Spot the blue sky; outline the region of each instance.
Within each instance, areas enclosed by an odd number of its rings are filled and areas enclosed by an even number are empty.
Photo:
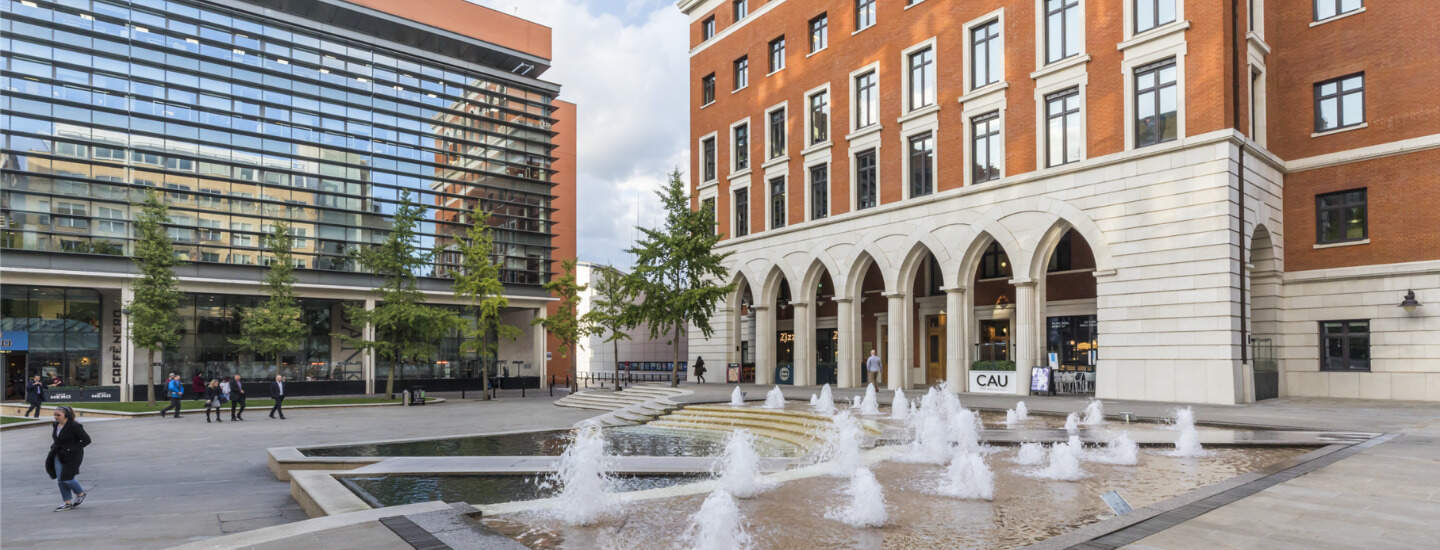
[[[652,226],[659,222],[659,205],[653,194],[672,168],[688,166],[688,68],[687,21],[671,0],[469,0],[552,27],[553,67],[540,78],[562,84],[561,97],[579,105],[578,241],[579,259],[629,268],[633,260],[623,251],[634,242],[637,217],[641,225]]]

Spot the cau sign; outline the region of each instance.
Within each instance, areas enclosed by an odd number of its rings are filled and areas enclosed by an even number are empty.
[[[968,391],[972,392],[1013,394],[1015,391],[1013,371],[971,371],[968,378],[969,382]]]

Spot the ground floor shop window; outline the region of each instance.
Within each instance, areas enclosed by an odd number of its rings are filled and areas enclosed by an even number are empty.
[[[61,386],[92,386],[101,384],[101,295],[94,289],[4,285],[0,290],[0,340],[5,340],[0,350],[4,357],[7,394],[16,388],[23,392],[24,381],[39,374],[49,385],[58,380]]]
[[[1320,321],[1321,371],[1370,371],[1370,341],[1369,320]]]

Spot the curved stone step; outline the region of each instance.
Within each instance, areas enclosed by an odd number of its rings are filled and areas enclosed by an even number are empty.
[[[809,449],[815,447],[819,441],[813,438],[801,436],[793,432],[751,427],[746,427],[754,436],[769,438],[783,442],[801,449]],[[663,427],[668,429],[695,430],[727,433],[734,430],[732,426],[696,424],[671,421],[662,419],[649,422],[645,426]]]

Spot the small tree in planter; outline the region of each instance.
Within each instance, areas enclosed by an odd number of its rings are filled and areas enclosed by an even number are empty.
[[[575,260],[565,260],[562,264],[563,275],[544,284],[544,288],[559,299],[559,306],[555,314],[533,320],[532,324],[541,326],[560,341],[562,357],[569,357],[569,384],[571,393],[578,392],[578,382],[576,378],[576,361],[574,349],[579,340],[592,332],[592,319],[578,316],[579,293],[585,291],[586,285],[577,285],[574,271],[576,264]]]
[[[604,342],[612,344],[615,359],[616,385],[615,390],[620,390],[618,342],[631,338],[626,331],[633,327],[624,317],[626,307],[633,301],[624,284],[624,275],[616,268],[609,266],[598,266],[595,270],[594,292],[590,311],[585,314],[597,330],[603,330],[605,335]]]
[[[508,305],[508,300],[504,295],[504,284],[499,280],[500,264],[493,259],[493,236],[488,222],[491,214],[477,207],[472,216],[471,225],[464,236],[457,239],[461,265],[454,275],[454,289],[456,297],[469,299],[476,313],[476,319],[473,325],[462,328],[462,350],[476,352],[481,358],[498,356],[499,338],[514,340],[521,334],[520,328],[502,323],[501,314]],[[489,400],[488,379],[482,365],[481,382],[483,399]]]
[[[229,340],[243,351],[250,351],[266,355],[273,354],[277,373],[281,373],[282,353],[299,349],[303,343],[308,331],[302,318],[303,312],[298,299],[294,296],[293,285],[295,281],[293,251],[294,240],[287,223],[277,222],[264,240],[266,248],[272,257],[265,279],[268,296],[260,305],[244,309],[241,314],[240,336]]]
[[[154,371],[154,353],[175,346],[180,338],[181,321],[177,312],[179,302],[182,297],[173,268],[178,262],[173,246],[167,235],[164,225],[168,220],[168,210],[154,191],[148,191],[136,221],[135,262],[142,275],[133,285],[133,298],[127,306],[130,323],[130,337],[135,346],[148,350],[146,369],[147,403],[152,406],[156,404]]]

